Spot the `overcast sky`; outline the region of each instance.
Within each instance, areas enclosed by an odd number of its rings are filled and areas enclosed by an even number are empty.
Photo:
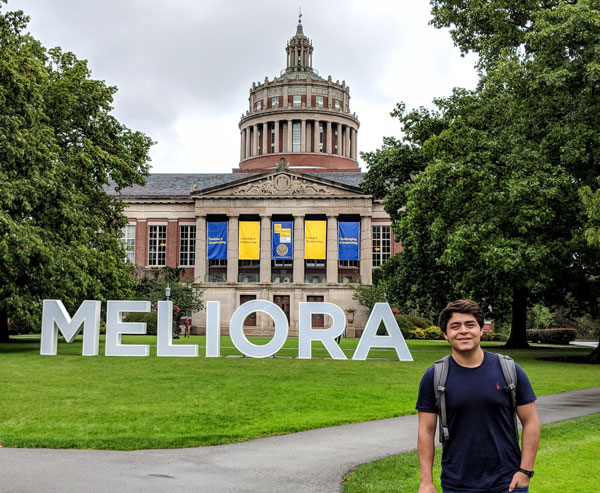
[[[241,116],[248,108],[249,89],[253,82],[272,80],[285,66],[285,45],[296,32],[300,4],[305,35],[311,39],[314,47],[313,65],[323,77],[344,80],[350,87],[350,107],[359,117],[358,151],[372,151],[380,147],[384,136],[400,136],[399,125],[388,113],[402,100],[410,108],[421,106],[432,107],[432,98],[449,95],[454,87],[474,88],[477,80],[473,56],[461,58],[447,31],[437,30],[429,25],[430,9],[428,0],[305,0],[300,3],[277,0],[101,0],[9,0],[7,10],[23,9],[31,18],[29,31],[47,47],[59,46],[88,61],[93,77],[118,87],[114,112],[118,119],[132,129],[143,131],[158,143],[151,149],[152,172],[192,173],[227,172],[238,166],[240,143],[238,124]]]

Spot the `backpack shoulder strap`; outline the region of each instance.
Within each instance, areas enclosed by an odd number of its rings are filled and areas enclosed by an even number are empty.
[[[516,407],[517,409],[516,394],[517,376],[515,362],[511,357],[505,355],[497,354],[503,375],[507,384],[504,390],[509,396],[513,413],[514,426],[515,430],[517,443],[519,443],[519,436]]]
[[[444,443],[449,439],[449,435],[446,410],[445,393],[445,386],[449,369],[449,360],[450,356],[449,355],[435,362],[434,369],[434,377],[433,384],[439,418],[439,431],[438,436],[440,443]]]

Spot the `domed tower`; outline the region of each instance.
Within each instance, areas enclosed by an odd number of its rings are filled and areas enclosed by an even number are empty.
[[[253,83],[250,91],[248,111],[242,116],[239,125],[241,136],[240,165],[234,172],[252,172],[269,171],[277,167],[278,162],[283,158],[292,170],[303,172],[360,172],[357,160],[357,132],[360,125],[356,115],[350,112],[349,102],[350,98],[349,89],[345,82],[333,82],[331,76],[324,80],[312,65],[313,46],[310,39],[304,35],[300,17],[295,35],[288,42],[286,48],[286,68],[270,82],[267,76],[263,83]]]

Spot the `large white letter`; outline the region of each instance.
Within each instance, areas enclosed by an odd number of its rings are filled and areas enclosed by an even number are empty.
[[[67,343],[71,343],[80,331],[81,326],[83,322],[83,343],[82,356],[94,356],[98,355],[101,302],[88,300],[83,302],[72,319],[67,312],[61,300],[43,300],[43,306],[41,340],[40,355],[56,355],[58,333],[59,329]]]
[[[371,313],[353,356],[352,360],[365,360],[371,347],[386,348],[394,348],[400,361],[414,361],[388,303],[376,303]],[[389,335],[385,336],[377,336],[377,330],[382,320],[386,327]]]
[[[271,302],[264,300],[251,300],[241,305],[234,313],[230,322],[230,336],[235,347],[246,356],[258,358],[268,357],[276,353],[283,345],[287,339],[288,329],[288,322],[285,313],[278,306]],[[274,321],[275,327],[275,332],[272,340],[268,343],[264,345],[256,345],[250,342],[246,337],[243,330],[243,323],[247,316],[256,311],[264,312],[271,316]]]
[[[172,345],[173,312],[173,303],[170,301],[158,301],[157,324],[157,356],[193,357],[198,357],[198,345]]]
[[[216,301],[208,301],[206,307],[206,357],[220,357],[220,302]]]
[[[299,349],[298,358],[303,359],[311,359],[312,340],[321,341],[333,359],[348,359],[335,341],[335,338],[341,335],[345,328],[346,320],[344,312],[336,305],[330,303],[314,302],[301,302],[299,305],[299,328],[298,343]],[[333,321],[332,326],[326,329],[312,329],[312,314],[326,314],[330,315]]]
[[[146,334],[146,323],[140,322],[122,322],[122,312],[150,312],[151,306],[150,301],[107,301],[105,353],[106,356],[149,356],[149,345],[125,345],[121,344],[121,334]]]

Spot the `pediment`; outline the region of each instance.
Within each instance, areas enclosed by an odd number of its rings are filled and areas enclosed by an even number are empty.
[[[289,171],[276,171],[241,179],[226,185],[195,192],[193,195],[207,197],[299,197],[330,196],[355,196],[364,195],[363,191],[359,188],[316,177]]]

